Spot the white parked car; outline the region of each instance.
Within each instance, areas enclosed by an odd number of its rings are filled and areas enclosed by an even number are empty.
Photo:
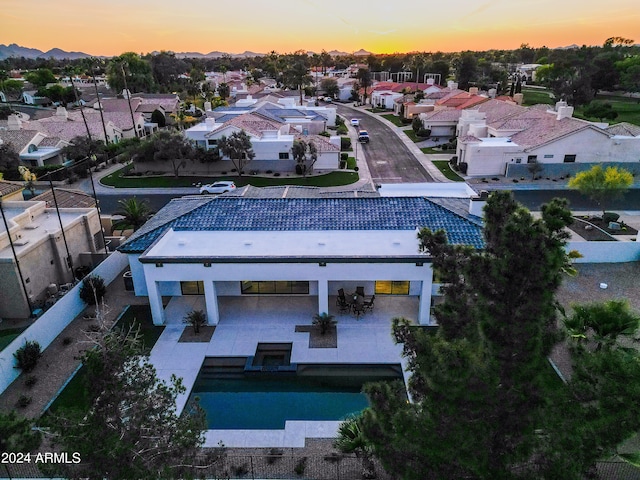
[[[237,188],[233,181],[220,181],[215,183],[202,185],[200,188],[200,194],[217,194],[226,193]]]
[[[359,119],[357,118],[352,118],[351,121],[351,125],[355,127],[359,126]]]

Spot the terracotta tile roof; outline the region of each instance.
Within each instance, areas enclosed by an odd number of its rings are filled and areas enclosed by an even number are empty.
[[[250,135],[262,138],[264,131],[272,131],[279,130],[284,125],[274,121],[253,113],[246,113],[248,114],[243,114],[229,120],[216,129],[206,135],[206,136],[210,136],[221,130],[231,126],[236,127],[245,131]]]
[[[47,147],[56,147],[63,146],[65,146],[60,144],[65,144],[69,142],[64,142],[63,140],[58,137],[52,136],[49,137],[45,138],[40,142],[38,146]]]
[[[28,146],[38,134],[40,131],[33,129],[23,129],[21,130],[0,130],[0,138],[3,142],[12,146],[14,150],[18,153]]]
[[[126,99],[114,98],[109,99],[103,99],[99,102],[102,106],[104,112],[129,112],[129,101]],[[132,110],[135,112],[142,102],[142,99],[134,97],[133,96],[130,100]]]
[[[606,131],[613,135],[630,136],[635,137],[640,136],[640,126],[636,125],[626,122],[622,122],[608,127],[607,126]]]
[[[335,152],[341,150],[340,146],[333,145],[328,138],[320,135],[309,135],[295,134],[295,140],[302,140],[308,143],[312,140],[316,147],[319,152]]]
[[[6,196],[24,189],[24,188],[21,184],[0,180],[0,198]]]
[[[474,109],[486,114],[487,124],[525,112],[527,107],[524,107],[498,99],[489,99],[488,101],[484,102],[473,108]]]
[[[420,114],[423,121],[436,121],[453,122],[457,122],[460,118],[462,114],[461,110],[450,108],[438,110],[431,112],[422,113]]]
[[[95,201],[92,196],[84,192],[77,190],[59,188],[55,188],[56,202],[59,208],[88,208],[95,207]],[[48,206],[54,206],[53,192],[49,189],[41,194],[33,198],[34,201],[45,201]]]

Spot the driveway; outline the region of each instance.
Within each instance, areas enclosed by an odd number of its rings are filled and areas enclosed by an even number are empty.
[[[370,139],[369,144],[360,144],[356,147],[364,151],[373,183],[412,183],[435,182],[434,178],[424,168],[394,131],[374,116],[364,113],[360,114],[356,108],[352,108],[336,103],[337,112],[347,119],[347,125],[350,119],[357,117],[360,121],[360,127],[368,131]]]

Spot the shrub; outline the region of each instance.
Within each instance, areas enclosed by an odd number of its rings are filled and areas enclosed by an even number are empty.
[[[32,399],[30,396],[22,395],[21,395],[17,401],[15,405],[19,408],[25,408],[31,403]]]
[[[354,169],[355,172],[359,171],[359,167],[357,166],[355,166]]]
[[[27,388],[32,388],[37,382],[37,377],[33,375],[29,375],[26,379],[24,383]]]
[[[79,295],[82,300],[89,305],[95,305],[100,302],[106,293],[106,287],[104,281],[100,276],[94,275],[89,275],[83,279],[83,282],[79,292]]]
[[[412,123],[412,128],[414,132],[418,135],[420,130],[424,130],[423,122],[422,121],[419,116],[420,115],[415,115],[417,116],[414,116],[411,123]]]
[[[460,162],[458,166],[459,170],[462,174],[466,174],[467,172],[468,166],[467,162]]]
[[[67,336],[63,338],[62,342],[63,346],[67,346],[71,344],[73,342],[73,338],[68,336]]]
[[[318,135],[326,137],[330,137],[332,135],[329,132],[325,131],[321,132]]]
[[[456,166],[458,161],[458,159],[457,155],[453,155],[449,161],[449,164],[452,166]]]
[[[313,325],[320,327],[320,334],[323,335],[333,326],[337,323],[334,319],[334,316],[325,312],[314,315],[313,320]]]
[[[351,139],[348,137],[341,137],[341,150],[349,150],[352,148]]]
[[[192,326],[196,335],[200,333],[200,327],[206,325],[206,316],[203,310],[193,310],[184,317],[183,322]]]
[[[17,367],[26,373],[32,371],[36,366],[41,355],[41,348],[38,342],[34,341],[26,341],[24,345],[17,350],[14,354],[14,358],[16,359]]]
[[[417,136],[422,137],[428,137],[431,135],[431,131],[432,130],[428,129],[421,128],[416,132]]]
[[[278,172],[276,172],[272,175],[275,177],[279,177],[280,175],[280,173]]]
[[[339,168],[341,169],[345,169],[347,165],[347,162],[341,160],[339,164]]]
[[[348,159],[348,153],[346,152],[342,152],[340,155],[340,160],[343,161],[347,161]]]
[[[619,219],[620,215],[614,212],[605,212],[602,217],[603,222],[608,225],[611,222],[615,222]]]
[[[270,465],[275,463],[277,460],[281,458],[284,453],[283,450],[276,448],[271,448],[266,458],[266,462]]]
[[[348,129],[347,129],[346,125],[342,124],[344,125],[339,125],[336,130],[336,133],[339,135],[344,135],[348,133]]]
[[[306,457],[301,457],[296,464],[294,468],[294,472],[298,475],[303,475],[306,469],[307,457],[305,456]]]

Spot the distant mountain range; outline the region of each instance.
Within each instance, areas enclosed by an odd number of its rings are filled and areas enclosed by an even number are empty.
[[[12,57],[23,57],[32,59],[39,58],[70,59],[77,59],[95,56],[82,52],[68,52],[58,48],[54,48],[45,52],[38,49],[25,47],[15,44],[5,45],[0,43],[0,60]],[[198,52],[175,52],[176,57],[183,58],[217,58],[228,55],[234,58],[257,57],[265,56],[267,54],[248,51],[237,54],[233,54],[217,51],[213,51],[206,54]],[[333,50],[327,53],[333,56],[341,56],[348,55],[350,53]],[[368,56],[371,52],[361,49],[353,54],[357,56]],[[158,50],[151,53],[158,54]],[[308,51],[310,55],[315,52]]]

